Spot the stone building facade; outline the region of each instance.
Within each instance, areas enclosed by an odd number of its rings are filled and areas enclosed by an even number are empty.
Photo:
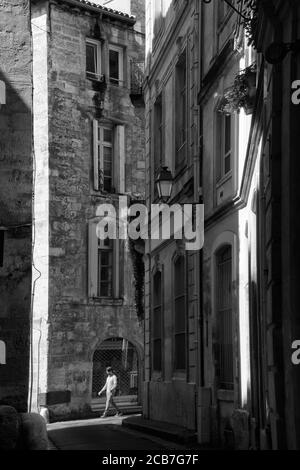
[[[146,198],[149,211],[151,204],[159,202],[154,180],[161,165],[169,168],[175,180],[170,203],[193,203],[199,201],[197,182],[198,127],[197,100],[198,67],[197,2],[175,1],[158,2],[146,1],[146,68],[145,91],[146,115]],[[169,240],[149,240],[146,244],[145,303],[145,373],[143,413],[144,417],[183,426],[193,433],[196,429],[196,386],[198,379],[199,264],[199,251],[186,251],[184,240]]]
[[[32,90],[31,69],[32,63],[30,47],[29,1],[20,2],[13,0],[9,2],[2,2],[0,6],[0,155],[0,350],[0,403],[15,406],[19,412],[26,411],[27,405],[28,385],[31,290],[32,213]]]
[[[119,376],[119,402],[128,408],[141,404],[140,385],[143,356],[143,327],[136,308],[132,260],[128,241],[111,240],[107,242],[99,241],[96,234],[98,207],[104,203],[111,203],[118,209],[119,197],[123,196],[129,205],[134,199],[143,199],[145,166],[144,161],[144,106],[141,94],[141,77],[144,60],[144,29],[135,30],[135,17],[88,2],[47,0],[32,3],[31,17],[33,53],[33,84],[34,148],[36,171],[34,189],[35,233],[33,261],[38,274],[34,278],[32,384],[29,399],[32,409],[47,407],[51,417],[80,415],[104,406],[97,394],[105,378],[105,367],[111,363]],[[142,2],[132,1],[132,11],[141,10]]]
[[[298,242],[299,226],[298,208],[299,194],[299,175],[300,169],[298,156],[300,111],[299,100],[293,100],[293,94],[298,91],[294,84],[300,78],[300,62],[299,47],[292,52],[285,48],[285,53],[274,58],[272,51],[274,43],[295,45],[300,33],[299,27],[300,7],[297,1],[288,2],[274,0],[258,2],[257,23],[254,39],[259,55],[260,73],[258,82],[259,102],[254,118],[253,126],[261,132],[262,145],[259,162],[260,180],[258,203],[258,257],[257,267],[258,275],[257,290],[259,297],[257,320],[253,325],[252,336],[252,349],[262,351],[262,361],[251,352],[254,365],[252,378],[255,394],[253,398],[256,424],[258,429],[257,445],[263,447],[264,443],[261,438],[266,431],[269,438],[268,444],[271,449],[300,449],[299,393],[300,381],[299,361],[293,361],[294,345],[300,339],[299,300],[299,246]],[[254,131],[251,143],[256,138]]]
[[[147,244],[145,347],[145,385],[144,416],[176,424],[197,432],[198,443],[242,449],[262,449],[299,448],[298,414],[299,366],[292,363],[293,345],[299,336],[299,325],[297,285],[299,264],[297,243],[298,223],[295,206],[298,193],[296,182],[299,170],[296,152],[300,108],[291,101],[292,83],[299,79],[299,54],[295,45],[298,37],[299,3],[266,0],[236,3],[241,12],[253,18],[246,31],[241,17],[224,0],[214,0],[203,2],[147,2],[146,17],[147,62],[145,91],[146,103],[146,169],[148,205],[158,199],[155,190],[155,171],[158,166],[167,166],[173,174],[173,190],[169,202],[203,202],[205,209],[205,228],[204,247],[200,254],[188,254],[179,242],[151,242]],[[285,42],[285,52],[275,66],[269,62],[268,47],[273,42]],[[179,333],[185,334],[185,346],[180,351],[186,361],[177,372],[176,352]],[[186,164],[177,167],[179,142],[186,148]],[[178,321],[178,304],[185,320]],[[183,273],[177,278],[178,260]],[[186,136],[186,141],[180,141],[180,132]],[[157,406],[158,395],[163,406]],[[293,43],[294,53],[288,52]]]
[[[249,448],[249,415],[248,411],[250,379],[249,320],[249,300],[248,261],[249,241],[253,237],[252,228],[255,215],[251,210],[258,178],[257,167],[253,167],[245,180],[248,156],[248,142],[252,116],[251,110],[245,111],[242,106],[235,108],[235,104],[227,101],[228,92],[234,84],[237,75],[251,65],[255,69],[255,53],[247,44],[247,38],[235,12],[223,2],[214,2],[202,5],[200,17],[201,44],[200,55],[202,64],[198,98],[201,124],[200,174],[205,210],[205,240],[201,263],[202,314],[200,326],[202,341],[201,347],[202,365],[198,399],[198,442],[210,442],[227,447]],[[255,88],[256,74],[254,70],[253,79]]]

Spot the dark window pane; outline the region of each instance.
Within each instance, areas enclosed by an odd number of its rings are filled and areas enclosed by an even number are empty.
[[[177,334],[175,337],[175,369],[178,370],[185,370],[186,368],[186,338],[185,334]]]
[[[224,171],[226,175],[231,169],[231,154],[230,154],[225,157],[224,167]]]
[[[161,339],[158,339],[153,341],[153,369],[156,371],[161,371],[162,367],[162,346]]]
[[[112,267],[113,255],[112,250],[105,247],[103,249],[103,245],[112,243],[110,240],[101,243],[102,248],[99,249],[98,260],[98,279],[99,293],[100,297],[112,297],[113,273],[113,265]]]
[[[185,292],[185,261],[183,255],[176,260],[175,265],[175,296],[179,296],[180,294]]]
[[[103,132],[103,138],[104,142],[112,143],[112,134],[113,134],[111,129],[104,129]]]
[[[185,332],[186,324],[186,317],[185,300],[185,296],[176,299],[175,302],[175,332]]]
[[[112,83],[118,83],[119,77],[119,53],[118,51],[110,50],[109,53],[109,68],[110,78]]]
[[[110,253],[108,252],[103,251],[102,253],[101,251],[101,265],[104,266],[108,266],[110,263]]]
[[[86,46],[86,71],[90,73],[95,74],[97,71],[97,62],[96,45],[88,44]]]
[[[104,190],[108,192],[111,192],[112,188],[112,179],[108,177],[104,177]]]
[[[232,262],[231,247],[227,247],[219,252],[217,256],[217,299],[218,321],[218,337],[217,360],[218,362],[217,369],[219,381],[219,388],[228,389],[233,389],[233,328],[232,305],[232,292],[231,288],[232,278]]]
[[[174,267],[175,273],[175,306],[175,339],[174,337],[175,345],[175,370],[184,370],[186,367],[186,353],[185,349],[186,339],[186,297],[185,274],[185,258],[182,256],[176,260]]]
[[[231,116],[225,116],[225,156],[231,149]]]
[[[153,296],[153,301],[154,307],[162,305],[161,304],[161,273],[159,272],[157,273],[156,273],[154,277]]]
[[[153,312],[153,337],[156,338],[161,338],[162,328],[161,321],[162,323],[161,314],[161,307],[156,307]]]
[[[109,284],[107,283],[101,283],[100,288],[100,296],[103,297],[108,297],[109,295]]]

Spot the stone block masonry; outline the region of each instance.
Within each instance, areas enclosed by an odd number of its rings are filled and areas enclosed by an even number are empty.
[[[32,185],[32,103],[31,69],[32,65],[29,19],[29,0],[0,2],[0,81],[4,82],[6,94],[5,103],[0,106],[0,228],[2,232],[3,242],[0,267],[0,340],[6,344],[6,365],[0,365],[0,404],[13,406],[20,412],[27,410],[29,356],[29,328],[31,289],[31,257]]]
[[[44,213],[40,213],[40,234],[48,225],[49,233],[48,247],[40,248],[48,259],[44,259],[44,273],[48,280],[45,284],[46,297],[40,292],[35,302],[44,302],[43,308],[36,309],[35,319],[42,336],[36,339],[34,346],[34,362],[43,360],[43,367],[36,367],[33,393],[36,409],[40,406],[39,399],[47,393],[71,391],[69,400],[65,403],[50,404],[50,418],[74,416],[86,413],[90,410],[92,398],[93,356],[104,340],[111,338],[123,338],[129,341],[136,347],[141,364],[143,341],[142,325],[138,320],[135,306],[132,267],[129,248],[126,244],[120,244],[117,270],[120,287],[117,298],[106,299],[92,296],[89,287],[90,272],[92,263],[89,230],[99,204],[107,199],[117,199],[117,194],[104,193],[94,188],[93,138],[93,123],[96,119],[113,130],[124,125],[125,143],[124,171],[118,170],[124,179],[120,185],[128,196],[144,193],[144,115],[143,104],[135,107],[130,97],[130,64],[132,60],[141,61],[144,55],[143,36],[135,31],[126,18],[110,20],[109,16],[104,18],[86,8],[72,9],[67,2],[44,1],[33,5],[32,13],[35,20],[46,20],[40,35],[47,36],[46,47],[41,53],[49,66],[43,81],[44,97],[37,97],[33,106],[48,103],[47,133],[48,143],[44,142],[45,157],[41,174],[47,179],[42,183],[49,188],[48,219],[43,226]],[[105,74],[107,86],[104,96],[104,107],[100,114],[95,103],[95,82],[86,78],[86,38],[92,38],[101,44],[101,71]],[[118,86],[109,83],[109,43],[119,47],[123,50],[124,66],[124,83]],[[116,157],[113,163],[115,172],[120,163]],[[37,190],[41,189],[42,179],[37,184]]]

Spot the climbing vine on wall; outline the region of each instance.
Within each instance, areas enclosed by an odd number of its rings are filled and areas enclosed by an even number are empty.
[[[135,304],[137,312],[138,318],[143,321],[144,318],[144,283],[145,279],[144,264],[143,256],[144,256],[144,240],[135,240],[129,239],[129,245],[132,262],[133,268],[134,279],[135,295]]]

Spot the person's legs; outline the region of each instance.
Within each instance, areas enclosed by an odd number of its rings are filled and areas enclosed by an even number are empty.
[[[117,414],[121,414],[121,412],[119,408],[117,406],[114,400],[114,396],[112,395],[111,397],[110,404],[116,409],[117,413]]]
[[[104,412],[101,417],[105,417],[107,416],[110,405],[111,399],[112,398],[111,394],[106,394],[106,404]]]
[[[105,410],[102,416],[102,417],[106,417],[108,415],[109,407],[112,406],[114,407],[117,413],[117,415],[121,415],[122,414],[120,410],[116,404],[114,400],[114,395],[110,393],[106,395],[106,405]]]

